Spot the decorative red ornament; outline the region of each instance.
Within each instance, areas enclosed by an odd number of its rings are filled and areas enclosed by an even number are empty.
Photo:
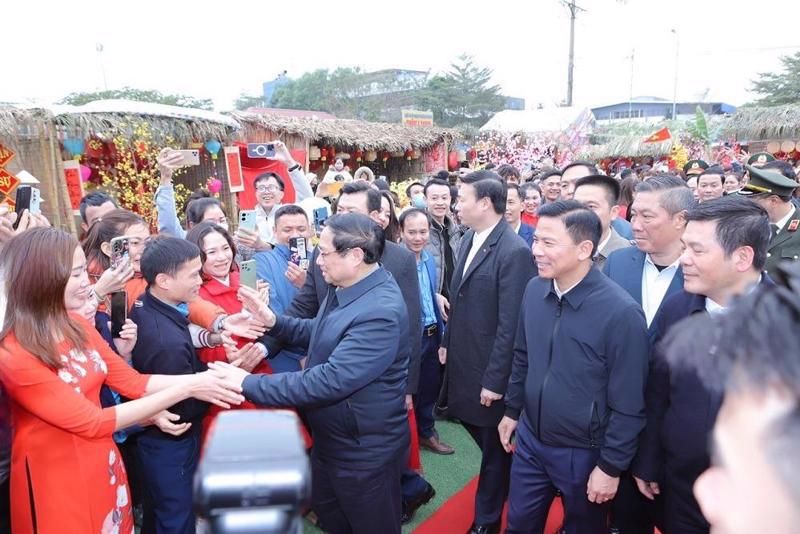
[[[456,151],[450,151],[448,155],[448,169],[451,171],[455,171],[458,169],[459,163],[458,159],[458,155]]]
[[[363,153],[362,150],[359,149],[355,151],[354,155],[357,162],[361,162],[362,160]]]
[[[468,152],[467,153],[467,158],[470,162],[471,161],[475,160],[477,157],[477,152],[475,148],[470,148]]]
[[[322,159],[326,159],[328,155],[328,149],[324,147],[320,149],[320,158]]]
[[[405,150],[405,156],[406,160],[410,161],[412,159],[413,155],[413,149],[410,148]]]

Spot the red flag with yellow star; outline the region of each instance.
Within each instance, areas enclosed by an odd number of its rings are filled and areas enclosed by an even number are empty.
[[[671,138],[671,135],[668,129],[666,127],[654,133],[643,141],[643,143],[652,143],[665,141]]]

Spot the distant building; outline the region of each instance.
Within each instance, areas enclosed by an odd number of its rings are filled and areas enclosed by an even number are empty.
[[[505,108],[503,109],[510,110],[525,110],[525,99],[516,97],[505,97]]]
[[[289,79],[286,75],[286,71],[282,71],[274,80],[267,82],[263,83],[263,98],[265,106],[270,106],[272,103],[272,98],[277,88],[288,83]]]
[[[592,108],[592,112],[598,121],[626,120],[633,119],[644,122],[651,121],[658,121],[672,118],[673,100],[650,96],[641,96],[628,101]],[[721,102],[689,102],[681,101],[676,103],[676,115],[694,115],[698,106],[708,115],[733,114],[737,107]]]

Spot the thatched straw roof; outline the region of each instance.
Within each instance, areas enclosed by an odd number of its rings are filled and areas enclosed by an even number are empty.
[[[785,105],[770,107],[741,107],[730,117],[724,129],[726,135],[733,136],[740,140],[800,140],[800,105]]]
[[[597,160],[616,157],[660,157],[669,154],[673,144],[672,139],[666,141],[653,143],[644,143],[645,136],[636,135],[634,136],[624,136],[614,138],[605,144],[597,145],[588,145],[579,152],[579,157],[591,160]]]
[[[303,136],[313,143],[330,144],[340,147],[354,147],[368,149],[398,151],[410,148],[426,148],[445,140],[449,142],[458,135],[454,130],[445,128],[412,126],[339,119],[333,120],[322,120],[311,118],[286,117],[274,115],[242,112],[232,112],[231,116],[243,126],[246,138],[248,129],[257,130],[266,130],[280,134],[297,135]]]
[[[54,106],[53,110],[56,116],[55,122],[69,131],[79,132],[85,135],[94,134],[101,135],[112,132],[126,136],[133,136],[133,131],[139,123],[147,123],[156,140],[162,140],[168,137],[181,144],[214,139],[223,141],[229,139],[232,134],[240,125],[228,117],[217,113],[197,109],[123,100],[102,100],[91,102],[82,106]]]
[[[43,123],[52,121],[53,116],[49,111],[44,109],[21,109],[13,107],[0,107],[0,137],[4,137],[12,139],[21,136],[29,136],[38,135],[39,128]]]

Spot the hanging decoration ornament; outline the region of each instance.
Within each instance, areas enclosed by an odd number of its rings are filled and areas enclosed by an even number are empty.
[[[206,185],[209,192],[214,195],[218,195],[222,188],[222,183],[219,179],[214,177],[215,178],[209,178]]]
[[[217,140],[210,140],[205,142],[204,146],[206,150],[211,156],[212,160],[218,160],[218,154],[222,147],[221,143]]]
[[[80,160],[84,152],[85,148],[85,144],[83,138],[65,138],[63,141],[63,145],[65,149],[69,152],[72,158],[76,160]]]

